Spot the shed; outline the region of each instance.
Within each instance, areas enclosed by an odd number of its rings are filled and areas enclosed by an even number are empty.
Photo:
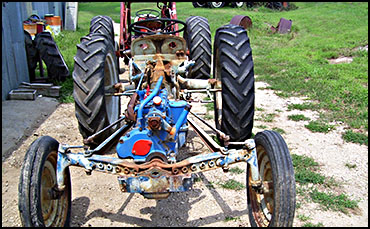
[[[31,14],[36,13],[43,19],[45,14],[53,14],[56,16],[60,16],[64,23],[65,2],[2,2],[2,100],[6,100],[9,92],[19,86],[21,82],[29,82],[29,75],[24,41],[23,24],[22,22],[28,18]]]

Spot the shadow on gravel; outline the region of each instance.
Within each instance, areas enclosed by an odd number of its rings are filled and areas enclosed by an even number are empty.
[[[72,201],[72,216],[71,225],[72,227],[81,226],[88,222],[91,219],[98,217],[106,218],[112,221],[125,223],[134,226],[150,227],[169,226],[173,227],[192,226],[202,226],[225,220],[226,217],[238,217],[247,214],[247,209],[242,211],[234,211],[226,204],[224,200],[217,191],[211,188],[208,188],[223,212],[218,214],[212,215],[206,217],[188,221],[189,216],[188,212],[190,211],[192,205],[200,201],[205,198],[205,195],[201,195],[202,191],[198,189],[182,193],[172,193],[168,199],[158,200],[157,199],[155,207],[145,207],[140,210],[140,214],[150,214],[151,221],[149,220],[138,217],[127,215],[123,212],[135,194],[130,194],[116,213],[106,212],[101,209],[96,209],[88,215],[85,215],[90,204],[90,199],[86,197],[80,197]],[[210,184],[203,174],[199,173],[200,177],[205,184]],[[190,198],[197,198],[190,202]]]
[[[120,222],[134,226],[151,227],[169,226],[173,227],[194,226],[202,226],[225,220],[228,217],[236,218],[248,214],[247,209],[240,211],[231,209],[226,203],[222,196],[213,188],[211,184],[201,171],[197,175],[202,181],[212,195],[216,202],[222,210],[222,212],[214,215],[210,215],[206,217],[201,217],[189,221],[189,212],[194,204],[201,201],[206,197],[200,189],[194,189],[190,191],[177,193],[173,193],[166,199],[160,200],[156,200],[156,207],[145,207],[139,210],[142,215],[150,215],[150,220],[125,214],[125,209],[135,194],[130,194],[116,213],[106,212],[101,209],[96,209],[88,215],[86,214],[90,204],[90,199],[86,197],[80,197],[72,201],[72,217],[71,226],[81,226],[88,222],[91,219],[98,217],[109,219],[113,222]],[[180,161],[191,156],[197,155],[208,149],[193,130],[189,130],[186,146],[182,148],[177,158]]]

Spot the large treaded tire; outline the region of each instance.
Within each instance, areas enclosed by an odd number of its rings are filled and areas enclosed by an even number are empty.
[[[264,190],[269,190],[262,193],[256,192],[251,185],[251,171],[250,166],[248,163],[247,174],[247,195],[249,219],[252,227],[260,226],[279,227],[292,227],[295,212],[296,200],[296,194],[294,170],[292,160],[287,146],[284,140],[280,134],[274,131],[265,130],[265,131],[257,133],[254,138],[256,145],[259,172],[262,181],[265,187]]]
[[[113,85],[119,82],[119,78],[116,65],[117,63],[113,45],[105,35],[95,33],[81,38],[81,43],[77,45],[77,52],[74,58],[75,62],[73,75],[74,87],[73,95],[75,100],[75,114],[77,119],[80,132],[84,139],[90,136],[117,120],[120,114],[120,98],[116,96],[105,96],[105,87],[109,85]],[[118,123],[115,127],[111,128],[95,139],[95,144],[90,145],[93,147],[105,140],[104,139],[120,127]]]
[[[114,30],[113,21],[111,17],[104,15],[99,15],[92,18],[90,24],[90,33],[98,33],[108,35],[108,37],[110,37],[113,44],[114,44]]]
[[[65,189],[59,198],[55,199],[50,199],[49,191],[57,184],[56,175],[58,150],[59,142],[48,136],[42,136],[33,142],[26,153],[21,170],[20,179],[18,189],[18,206],[22,225],[26,227],[51,227],[68,227],[70,222],[71,206],[71,184],[69,168],[65,169],[64,179]]]
[[[186,19],[186,23],[187,27],[184,33],[184,38],[186,41],[189,52],[189,58],[195,62],[194,66],[190,67],[189,72],[187,78],[202,79],[209,79],[211,72],[211,63],[212,47],[211,34],[209,24],[207,18],[199,16],[192,16]]]
[[[45,63],[47,67],[48,77],[52,79],[61,81],[65,81],[70,74],[67,64],[66,64],[62,55],[52,36],[49,32],[42,32],[37,34],[35,38],[36,47],[38,50],[42,59]]]
[[[254,66],[252,56],[252,52],[247,32],[243,27],[230,24],[221,27],[217,29],[214,44],[214,54],[213,69],[214,77],[222,82],[222,92],[215,93],[215,108],[214,106],[216,127],[225,133],[230,136],[230,141],[243,141],[251,137],[252,133],[254,113],[254,103],[255,99],[254,88]]]
[[[39,53],[31,36],[28,32],[24,30],[25,42],[26,54],[27,58],[27,62],[29,71],[30,81],[32,81],[36,79],[35,72],[35,70],[39,61]]]

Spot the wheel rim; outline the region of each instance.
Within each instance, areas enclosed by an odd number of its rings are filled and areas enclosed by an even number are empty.
[[[52,199],[50,195],[50,191],[57,183],[56,174],[57,154],[56,152],[52,152],[45,161],[41,177],[40,195],[41,197],[41,211],[45,227],[54,226],[64,226],[67,218],[68,212],[68,192],[71,190],[65,190],[62,196],[58,199]]]
[[[248,185],[250,201],[253,216],[257,225],[260,226],[268,226],[271,221],[274,210],[274,198],[273,181],[271,165],[266,150],[261,146],[257,146],[258,164],[259,171],[262,181],[264,185],[264,193],[262,194],[255,192],[251,185],[249,185]],[[248,183],[251,184],[252,179],[251,176],[251,172],[249,169]]]
[[[212,4],[214,8],[218,8],[222,6],[223,2],[212,2]]]
[[[110,86],[115,84],[118,83],[117,77],[117,72],[115,67],[114,66],[114,59],[111,53],[108,53],[105,61],[104,78],[104,86]],[[106,111],[109,123],[116,121],[119,115],[119,101],[120,97],[116,96],[105,96]]]
[[[238,8],[242,7],[244,3],[245,2],[237,2],[235,3]]]

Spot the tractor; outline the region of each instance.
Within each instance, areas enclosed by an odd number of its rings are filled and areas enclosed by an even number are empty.
[[[92,18],[89,34],[81,38],[77,47],[73,76],[74,85],[75,113],[83,140],[81,145],[68,145],[48,136],[41,136],[32,143],[25,156],[21,171],[19,189],[19,210],[23,226],[68,226],[71,218],[71,182],[69,166],[82,167],[89,176],[95,171],[116,175],[121,192],[139,193],[149,199],[163,199],[175,192],[191,191],[196,173],[217,169],[227,172],[231,164],[246,162],[246,183],[248,215],[252,226],[292,226],[295,209],[295,183],[293,166],[287,144],[279,133],[267,129],[252,136],[255,94],[254,81],[254,67],[249,37],[243,27],[231,24],[224,25],[216,30],[212,51],[210,27],[207,18],[199,16],[192,16],[183,21],[177,19],[175,2],[156,3],[159,10],[145,9],[136,12],[135,19],[131,22],[131,3],[121,3],[120,37],[118,43],[114,38],[113,20],[109,17],[100,15]],[[209,97],[209,102],[214,104],[214,126],[191,110],[193,103],[198,102],[191,97],[195,93],[203,93]],[[186,144],[190,127],[198,135],[210,151],[181,159],[182,149]],[[128,81],[120,79],[119,57],[127,65]],[[127,108],[121,113],[121,96],[128,96]],[[215,132],[213,137],[205,131],[204,126]],[[115,156],[104,155],[114,149]]]

